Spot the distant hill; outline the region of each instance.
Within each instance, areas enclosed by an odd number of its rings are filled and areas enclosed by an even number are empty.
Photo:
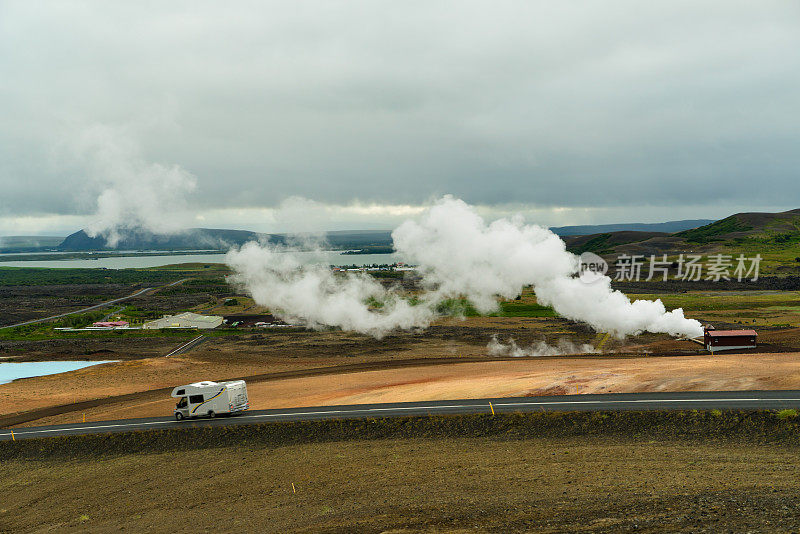
[[[64,238],[60,236],[0,236],[0,252],[32,252],[53,249],[59,245]]]
[[[626,223],[595,225],[586,225],[555,227],[549,228],[556,234],[562,236],[568,236],[587,235],[611,232],[633,231],[644,232],[652,232],[673,233],[696,228],[714,222],[714,220],[702,219],[688,220],[672,221],[660,223]]]
[[[91,237],[83,230],[73,233],[57,244],[58,250],[75,252],[82,251],[127,250],[200,250],[205,249],[224,250],[233,246],[239,246],[250,240],[266,240],[270,242],[284,244],[289,240],[297,240],[297,236],[289,237],[285,234],[264,234],[242,230],[195,228],[171,234],[156,234],[143,230],[126,230],[116,247],[109,247],[103,236]],[[670,233],[695,228],[714,221],[708,220],[686,220],[661,223],[627,223],[600,225],[568,226],[550,228],[557,234],[563,236],[584,236],[612,232],[643,232],[653,235],[657,233]],[[323,234],[329,246],[334,249],[352,249],[367,252],[385,252],[393,246],[391,232],[382,230],[356,230],[352,231],[333,231]],[[608,244],[618,244],[635,240],[631,235],[625,234],[612,239]],[[582,243],[586,240],[578,240]]]
[[[102,236],[90,237],[83,229],[64,238],[57,248],[62,251],[142,250],[225,250],[233,246],[239,246],[249,241],[260,240],[278,244],[284,244],[296,238],[281,234],[264,234],[242,230],[232,230],[195,228],[172,234],[157,234],[143,230],[127,230],[116,247],[109,247]],[[387,247],[392,245],[391,231],[337,231],[324,234],[327,244],[333,249],[343,249],[373,247]]]
[[[101,236],[90,237],[83,229],[66,237],[58,246],[59,250],[66,251],[128,250],[180,250],[221,249],[227,242],[231,245],[240,245],[247,241],[259,238],[259,234],[250,231],[195,228],[172,234],[156,234],[143,230],[126,230],[116,247],[108,247],[105,237]]]
[[[605,256],[615,257],[621,254],[659,255],[663,254],[674,255],[685,253],[705,255],[720,253],[727,254],[745,254],[748,258],[759,254],[764,258],[767,271],[776,274],[797,274],[800,270],[800,209],[777,213],[740,213],[699,227],[671,233],[634,231],[606,232],[580,236],[565,236],[564,240],[569,250],[575,253],[589,251]]]
[[[740,241],[744,239],[756,240],[762,242],[783,243],[798,242],[796,238],[800,237],[800,208],[785,212],[775,213],[753,212],[740,213],[701,227],[680,232],[675,234],[689,242],[704,243],[731,241]]]
[[[645,242],[651,243],[665,241],[669,243],[671,234],[663,232],[623,231],[609,232],[586,235],[564,236],[563,237],[568,249],[574,253],[579,254],[586,252],[593,252],[597,254],[608,254],[614,251],[618,247]]]

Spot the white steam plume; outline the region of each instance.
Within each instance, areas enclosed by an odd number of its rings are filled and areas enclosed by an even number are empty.
[[[496,335],[493,335],[487,347],[489,354],[493,356],[529,357],[597,353],[598,351],[595,347],[590,344],[576,344],[566,339],[560,339],[556,346],[547,344],[545,341],[539,341],[526,348],[518,346],[514,339],[510,337],[508,343],[504,344],[498,340]]]
[[[280,254],[273,248],[252,243],[228,254],[227,261],[236,271],[235,279],[251,293],[257,303],[268,307],[285,319],[304,322],[312,326],[331,325],[379,336],[392,329],[427,326],[436,316],[435,308],[443,299],[465,297],[482,313],[497,309],[496,296],[511,298],[518,296],[525,285],[532,285],[540,303],[551,306],[562,316],[587,323],[595,329],[621,337],[646,331],[691,336],[702,335],[702,327],[698,321],[686,319],[680,309],[667,312],[661,301],[630,301],[623,293],[611,289],[608,276],[591,283],[577,277],[579,258],[568,252],[563,241],[546,228],[524,224],[522,219],[501,219],[487,225],[473,209],[462,201],[446,196],[425,213],[419,222],[407,221],[392,233],[399,257],[412,264],[417,264],[426,290],[419,298],[419,304],[412,306],[394,291],[383,289],[378,283],[363,275],[337,277],[326,268],[303,266],[289,254]],[[383,306],[375,310],[364,303],[370,298]]]
[[[423,305],[414,306],[394,292],[386,290],[370,276],[363,273],[347,273],[346,277],[333,273],[328,266],[317,264],[302,264],[295,256],[276,246],[249,242],[237,250],[233,249],[226,255],[226,261],[234,270],[233,281],[247,288],[257,303],[268,308],[282,319],[294,323],[298,322],[316,328],[327,325],[369,334],[378,337],[396,328],[407,329],[427,326],[435,315],[431,307]]]
[[[186,214],[186,195],[196,189],[196,177],[178,165],[167,165],[145,161],[140,154],[137,146],[119,130],[103,125],[96,125],[86,130],[73,141],[73,148],[88,169],[89,176],[100,191],[97,197],[97,210],[94,221],[88,225],[87,232],[91,237],[102,235],[109,246],[117,246],[125,229],[142,229],[157,233],[171,233],[183,229],[188,218]]]
[[[532,285],[540,304],[549,305],[563,317],[587,323],[596,330],[622,337],[645,331],[690,336],[702,335],[702,326],[698,321],[685,318],[681,308],[668,312],[661,301],[638,300],[633,302],[624,294],[610,288],[610,278],[603,276],[591,282],[576,276],[579,268],[579,258],[567,251],[565,243],[547,228],[524,224],[521,218],[499,220],[487,225],[475,211],[463,201],[447,196],[442,199],[423,216],[420,222],[406,221],[392,235],[399,256],[409,263],[416,264],[435,300],[463,295],[471,301],[480,312],[488,312],[496,308],[496,295],[508,298],[517,297],[525,285]]]

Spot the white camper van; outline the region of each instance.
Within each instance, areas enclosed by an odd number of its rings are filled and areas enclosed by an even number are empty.
[[[203,416],[214,417],[221,414],[233,414],[245,411],[249,408],[249,403],[245,381],[239,380],[235,381],[220,382],[204,381],[174,388],[171,394],[173,398],[179,399],[174,411],[176,420]]]

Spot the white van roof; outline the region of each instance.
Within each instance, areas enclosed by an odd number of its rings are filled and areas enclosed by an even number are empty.
[[[187,394],[186,390],[190,388],[194,390],[220,386],[223,387],[233,387],[246,386],[244,380],[235,380],[233,381],[216,382],[212,381],[203,381],[175,387],[172,391],[171,396],[176,398]]]
[[[200,381],[202,382],[198,382],[187,385],[190,387],[206,387],[218,385],[216,382],[210,381]]]

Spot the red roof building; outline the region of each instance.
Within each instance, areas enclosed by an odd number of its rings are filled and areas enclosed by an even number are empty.
[[[112,328],[121,327],[125,327],[130,324],[126,321],[102,321],[100,322],[96,322],[92,324],[93,327]]]
[[[712,327],[704,329],[704,345],[711,353],[722,350],[727,350],[756,348],[757,332],[751,329],[735,330],[716,330]]]

